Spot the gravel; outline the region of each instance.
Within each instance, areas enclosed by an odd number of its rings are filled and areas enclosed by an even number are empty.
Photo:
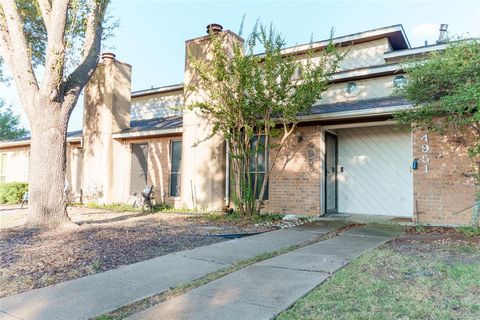
[[[264,222],[258,223],[253,226],[258,227],[262,227],[279,229],[283,229],[297,226],[302,225],[311,221],[316,218],[314,217],[301,217],[294,215],[286,215],[282,220],[271,222]]]

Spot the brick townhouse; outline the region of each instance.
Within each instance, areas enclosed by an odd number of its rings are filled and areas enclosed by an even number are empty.
[[[407,81],[400,64],[407,58],[425,58],[429,52],[445,49],[445,42],[412,49],[401,24],[333,38],[333,42],[342,50],[348,51],[337,72],[332,75],[332,84],[307,115],[300,117],[301,122],[278,161],[270,177],[268,195],[263,212],[307,215],[346,214],[387,215],[432,224],[469,224],[472,208],[456,215],[451,213],[474,204],[475,196],[474,180],[466,174],[470,168],[466,150],[454,149],[435,134],[398,128],[391,114],[411,106],[407,100],[392,96],[392,90]],[[115,55],[105,52],[93,77],[85,89],[83,130],[69,133],[67,141],[67,175],[72,195],[83,193],[84,198],[104,203],[123,202],[146,185],[153,185],[157,202],[163,202],[178,207],[220,210],[231,204],[228,176],[228,154],[222,137],[204,138],[210,134],[209,122],[194,111],[182,110],[182,106],[201,99],[201,94],[185,94],[184,88],[195,83],[190,57],[208,59],[210,36],[206,35],[186,41],[185,83],[131,92],[131,66],[116,59]],[[28,181],[29,138],[19,140],[0,143],[0,181]],[[295,53],[300,59],[310,44],[306,44],[284,49],[284,54]],[[221,30],[226,45],[243,40],[233,32]],[[330,40],[313,42],[314,51],[320,53]]]

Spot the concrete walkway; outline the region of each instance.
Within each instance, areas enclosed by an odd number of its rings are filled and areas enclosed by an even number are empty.
[[[121,306],[126,305],[163,292],[169,289],[202,277],[210,273],[224,268],[233,263],[250,258],[260,254],[274,251],[310,240],[320,235],[337,229],[341,225],[335,224],[317,224],[309,226],[280,230],[183,251],[130,265],[113,270],[61,283],[56,285],[34,290],[0,299],[0,320],[26,319],[67,319],[71,320],[80,319],[87,319],[113,310]]]
[[[205,319],[240,320],[253,319],[257,320],[270,319],[289,307],[297,300],[327,279],[334,271],[342,267],[355,258],[402,233],[402,228],[392,226],[366,225],[349,230],[338,236],[259,262],[204,285],[189,292],[127,318],[131,320],[144,319]],[[297,230],[314,231],[317,227],[313,224],[297,228]]]

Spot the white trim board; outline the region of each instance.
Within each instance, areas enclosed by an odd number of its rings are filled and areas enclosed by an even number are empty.
[[[132,132],[120,133],[116,133],[112,135],[112,139],[116,139],[137,138],[166,135],[174,134],[183,132],[183,128],[177,128],[173,129],[167,129],[149,130]]]
[[[304,122],[320,120],[330,120],[352,118],[359,118],[367,116],[378,115],[391,115],[397,111],[407,109],[412,107],[409,103],[405,105],[401,105],[389,107],[372,108],[368,109],[357,110],[336,112],[327,113],[310,115],[300,116],[298,118],[300,122]]]
[[[381,126],[394,125],[398,123],[394,120],[386,120],[384,121],[373,121],[369,122],[351,123],[346,124],[328,125],[322,127],[327,131],[327,130],[338,129],[353,128],[368,127]]]

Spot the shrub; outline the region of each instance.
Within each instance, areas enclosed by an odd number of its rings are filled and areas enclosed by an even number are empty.
[[[165,211],[167,212],[174,211],[174,208],[171,206],[165,203],[160,203],[162,204],[156,204],[153,208],[153,212],[161,212]]]
[[[28,183],[12,182],[10,183],[0,183],[0,203],[4,204],[5,203],[12,204],[21,203],[24,193],[28,191]]]
[[[480,231],[478,227],[472,226],[462,226],[458,228],[458,232],[466,236],[480,236]]]

